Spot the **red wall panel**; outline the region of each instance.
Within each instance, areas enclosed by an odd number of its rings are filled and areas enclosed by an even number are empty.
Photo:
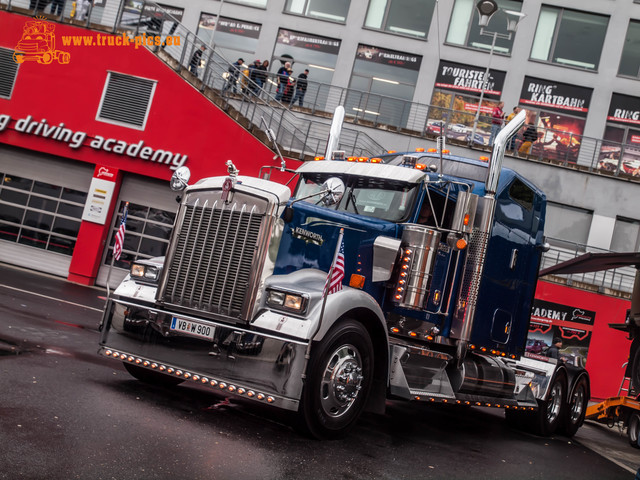
[[[539,281],[535,295],[537,299],[568,305],[596,312],[586,366],[591,379],[591,396],[595,399],[602,399],[617,395],[624,373],[623,365],[628,359],[630,343],[625,333],[609,328],[609,323],[624,323],[626,311],[630,306],[630,301],[543,281]]]
[[[226,174],[225,161],[232,159],[243,175],[257,175],[260,166],[280,164],[273,158],[273,152],[208,100],[199,92],[145,48],[130,46],[63,46],[62,36],[77,35],[95,37],[106,34],[55,22],[56,49],[70,53],[70,64],[62,65],[55,61],[49,65],[27,62],[20,65],[11,99],[0,99],[0,114],[10,115],[12,120],[4,131],[0,132],[0,142],[87,162],[111,166],[120,170],[168,180],[172,172],[167,165],[86,147],[94,135],[122,140],[130,144],[137,143],[141,140],[150,147],[188,155],[187,165],[191,169],[193,181],[208,176]],[[109,71],[150,79],[157,83],[145,129],[139,130],[98,121],[96,118],[107,76]],[[61,122],[72,131],[82,131],[89,134],[82,147],[75,149],[63,142],[15,131],[15,122],[30,115],[38,122],[45,118],[49,125],[57,125]],[[24,25],[31,17],[0,11],[0,47],[14,49],[21,38]]]

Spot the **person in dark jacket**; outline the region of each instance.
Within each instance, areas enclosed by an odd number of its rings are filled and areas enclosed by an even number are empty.
[[[300,108],[302,107],[304,98],[307,88],[307,81],[309,70],[305,69],[303,73],[299,74],[297,78],[295,93],[291,101],[291,105],[294,105],[298,100]]]
[[[195,51],[192,56],[189,63],[189,71],[193,74],[197,76],[197,70],[201,63],[202,56],[205,49],[205,45],[201,45],[200,48]]]
[[[562,339],[556,336],[553,340],[553,344],[547,349],[546,356],[552,358],[559,359],[560,357],[559,351],[562,347]]]
[[[291,63],[287,62],[277,71],[278,87],[275,99],[278,101],[282,100],[285,90],[288,84],[289,77],[291,69]]]
[[[225,84],[224,85],[222,91],[223,94],[231,88],[234,94],[237,92],[237,83],[244,61],[241,57],[237,61],[230,65],[227,75]]]

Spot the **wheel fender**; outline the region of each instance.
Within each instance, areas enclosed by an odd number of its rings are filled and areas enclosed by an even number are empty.
[[[587,398],[590,399],[590,379],[588,373],[584,368],[578,367],[573,367],[569,365],[565,367],[565,371],[567,376],[568,388],[568,392],[566,400],[568,404],[574,393],[576,387],[581,378],[585,378],[587,385]]]

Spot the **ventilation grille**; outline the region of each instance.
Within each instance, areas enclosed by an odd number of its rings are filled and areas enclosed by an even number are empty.
[[[18,64],[13,59],[13,50],[2,48],[0,48],[0,97],[5,98],[10,98],[15,81],[18,67]]]
[[[108,77],[103,99],[99,110],[98,119],[109,122],[113,122],[144,128],[146,121],[150,103],[155,88],[156,82],[151,80],[110,72]]]

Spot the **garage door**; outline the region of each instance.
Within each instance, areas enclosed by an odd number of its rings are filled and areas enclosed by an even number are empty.
[[[177,194],[169,189],[169,181],[162,181],[129,174],[124,177],[117,204],[118,212],[113,219],[107,248],[103,253],[102,262],[96,282],[99,286],[105,286],[108,278],[110,287],[114,288],[124,277],[128,273],[131,263],[137,259],[142,259],[165,255],[173,226],[178,205],[175,199]],[[125,202],[129,202],[129,206],[123,250],[119,260],[113,260],[113,247],[115,239],[115,234],[119,227],[122,217]]]
[[[61,276],[67,276],[81,221],[82,214],[93,172],[93,165],[50,157],[23,150],[0,147],[0,261]]]

